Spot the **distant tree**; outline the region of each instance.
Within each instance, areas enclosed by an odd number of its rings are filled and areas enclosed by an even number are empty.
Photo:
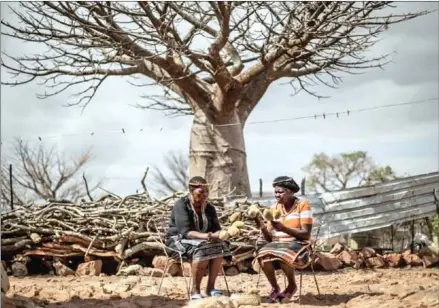
[[[361,151],[357,151],[349,153],[342,153],[331,157],[324,153],[315,154],[312,161],[302,169],[308,174],[306,184],[307,190],[314,192],[328,192],[335,191],[352,187],[365,186],[396,179],[394,172],[390,166],[380,167],[375,164],[371,157],[368,156],[367,152]]]
[[[374,68],[380,68],[389,62],[389,53],[380,55],[367,54],[390,26],[429,13],[425,11],[413,13],[394,13],[391,2],[303,1],[186,2],[154,1],[122,2],[116,1],[71,1],[67,2],[34,1],[21,3],[2,19],[2,34],[27,43],[37,44],[46,50],[28,48],[26,52],[3,53],[1,65],[12,75],[11,79],[2,79],[3,84],[17,86],[36,80],[43,82],[41,98],[53,96],[66,90],[75,92],[78,100],[68,103],[85,106],[91,101],[101,86],[110,78],[131,78],[136,86],[159,85],[163,88],[163,95],[146,97],[149,101],[145,108],[160,110],[172,115],[177,113],[194,115],[190,143],[190,174],[204,176],[211,184],[211,196],[222,196],[234,190],[237,195],[251,195],[247,166],[247,158],[244,137],[244,126],[251,113],[274,82],[283,79],[288,80],[296,94],[302,90],[320,98],[313,88],[317,83],[336,88],[346,73],[358,73]]]
[[[54,147],[48,149],[42,144],[35,146],[30,146],[27,142],[16,140],[10,157],[2,157],[1,187],[1,197],[4,203],[10,203],[9,164],[13,165],[13,193],[14,204],[25,204],[31,201],[41,199],[45,200],[50,199],[55,199],[59,200],[64,199],[75,201],[94,191],[100,184],[100,182],[89,188],[84,173],[82,178],[78,178],[79,174],[90,161],[91,157],[90,150],[76,157],[67,158],[56,151]]]
[[[189,160],[188,156],[181,152],[169,151],[164,159],[164,165],[160,167],[156,167],[153,169],[151,182],[150,183],[150,187],[157,193],[163,195],[179,191],[183,191],[187,189],[187,185],[189,180]]]

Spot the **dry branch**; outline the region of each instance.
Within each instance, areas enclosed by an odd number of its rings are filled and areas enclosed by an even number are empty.
[[[145,193],[126,196],[120,199],[110,195],[95,201],[87,201],[83,200],[75,204],[69,203],[62,203],[54,200],[43,205],[36,205],[32,207],[20,207],[11,212],[2,214],[1,219],[1,232],[2,255],[6,258],[19,254],[29,256],[71,257],[77,256],[114,257],[127,261],[140,255],[158,256],[163,254],[163,240],[168,227],[168,220],[173,206],[177,199],[185,194],[180,192],[158,199],[152,199]],[[255,242],[260,233],[255,227],[253,221],[244,221],[246,223],[239,236],[231,242],[232,250],[237,253],[234,263],[238,263],[252,257]],[[220,200],[211,200],[216,206],[221,225],[226,229],[230,224],[228,217],[235,212],[244,213],[249,204],[246,200],[236,202],[232,205],[226,205]]]

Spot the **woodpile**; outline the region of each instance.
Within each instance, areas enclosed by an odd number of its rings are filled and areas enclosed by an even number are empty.
[[[148,257],[152,260],[155,256],[163,255],[163,243],[168,224],[170,213],[174,204],[185,193],[176,193],[160,199],[151,199],[147,193],[128,195],[123,198],[110,193],[96,201],[73,203],[65,201],[58,201],[52,200],[43,205],[37,205],[21,207],[1,215],[1,234],[2,260],[7,261],[8,265],[18,263],[26,264],[26,258],[33,257],[39,257],[50,262],[60,262],[64,263],[70,258],[84,258],[85,262],[100,258],[111,258],[125,266],[140,258]],[[248,258],[252,258],[255,240],[259,236],[259,232],[254,223],[245,217],[245,212],[250,204],[245,200],[237,201],[231,206],[226,206],[222,200],[212,200],[216,207],[221,225],[226,231],[231,225],[230,216],[235,217],[239,216],[244,223],[240,228],[238,235],[229,239],[234,256],[233,266],[237,267],[240,271],[245,270],[244,261]]]

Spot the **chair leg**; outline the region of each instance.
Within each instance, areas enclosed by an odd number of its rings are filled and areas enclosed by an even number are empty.
[[[180,263],[182,272],[182,274],[184,278],[185,283],[188,296],[188,299],[190,299],[190,289],[191,277],[189,280],[189,284],[188,284],[185,273],[184,272],[184,267],[183,260],[181,254],[179,254]],[[192,277],[192,276],[193,275],[189,276]]]
[[[229,298],[231,295],[228,284],[224,268],[225,267],[221,266],[222,274],[223,275],[227,290]]]
[[[314,279],[318,293],[319,297],[321,295],[320,292],[318,284],[315,273],[314,268],[312,262],[311,263],[311,268]]]
[[[160,292],[162,285],[164,279],[170,262],[169,263],[169,258],[167,258],[166,265],[165,264],[165,269],[161,278],[158,289],[157,295],[160,295]]]
[[[302,276],[303,274],[301,269],[300,274],[300,279],[299,294],[299,305],[301,305],[302,288]]]
[[[256,288],[258,288],[260,280],[261,274],[261,268],[263,267],[259,267],[258,276],[258,278]]]

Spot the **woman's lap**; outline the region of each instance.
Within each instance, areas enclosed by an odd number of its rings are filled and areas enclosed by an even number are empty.
[[[260,247],[259,247],[256,259],[263,263],[266,262],[271,262],[276,269],[280,269],[281,262],[290,266],[300,267],[303,266],[307,263],[309,257],[307,252],[303,252],[299,257],[297,254],[302,248],[306,244],[298,241],[293,241],[291,242],[284,243],[274,242],[267,243]]]
[[[222,241],[218,242],[214,242],[202,240],[191,240],[174,238],[170,238],[167,242],[167,246],[172,249],[170,255],[174,258],[179,259],[179,252],[181,253],[183,260],[194,261],[203,261],[215,259],[219,258],[223,258],[227,261],[231,260],[232,255],[228,243]]]

